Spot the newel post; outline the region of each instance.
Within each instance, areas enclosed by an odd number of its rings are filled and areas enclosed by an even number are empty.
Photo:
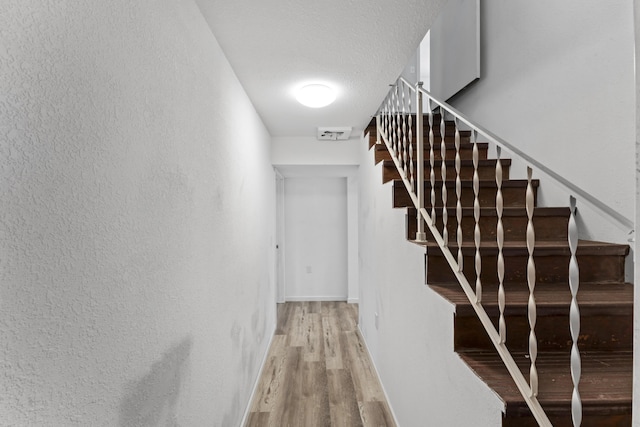
[[[416,95],[417,96],[416,105],[417,109],[416,116],[417,161],[417,170],[416,191],[418,202],[416,241],[426,241],[425,224],[420,211],[424,208],[424,140],[423,117],[423,103],[422,82],[418,82],[417,84]]]

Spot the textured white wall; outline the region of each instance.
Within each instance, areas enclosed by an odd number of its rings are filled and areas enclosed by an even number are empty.
[[[453,101],[453,105],[474,120],[577,185],[629,219],[633,219],[635,206],[631,195],[634,191],[635,149],[634,43],[632,2],[603,2],[599,0],[574,0],[561,2],[546,0],[534,2],[522,1],[482,0],[481,5],[481,79]],[[538,175],[543,181],[541,188],[541,201],[553,205],[568,203],[568,197],[555,191],[548,179]],[[596,216],[587,221],[594,239],[611,239],[611,230],[598,231],[608,223]],[[579,206],[583,214],[587,214],[588,208]]]
[[[315,138],[301,137],[273,137],[271,157],[273,165],[357,165],[359,160],[358,155],[358,149],[359,139],[340,141],[320,141]]]
[[[347,300],[348,292],[348,236],[347,207],[347,179],[343,177],[287,177],[284,182],[285,252],[285,299],[291,301],[334,300]]]
[[[361,142],[359,239],[360,291],[360,327],[399,425],[404,427],[441,426],[496,426],[501,424],[503,405],[497,397],[460,359],[453,351],[454,307],[424,284],[424,249],[405,241],[405,210],[392,208],[392,194],[390,184],[381,185],[381,165],[374,166],[373,151],[367,151],[367,142]]]
[[[480,31],[479,24],[480,0],[450,0],[430,28],[428,42],[430,46],[427,48],[430,56],[429,65],[429,91],[439,99],[447,100],[480,77]]]
[[[193,1],[104,1],[10,0],[0,2],[0,279],[0,424],[7,425],[88,426],[237,425],[241,420],[275,322],[275,293],[273,281],[274,177],[269,161],[269,136]]]

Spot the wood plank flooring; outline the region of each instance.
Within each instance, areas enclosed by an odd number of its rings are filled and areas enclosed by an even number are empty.
[[[396,427],[363,341],[357,329],[358,305],[344,302],[288,302],[278,305],[278,324],[248,419],[246,427],[358,427]]]

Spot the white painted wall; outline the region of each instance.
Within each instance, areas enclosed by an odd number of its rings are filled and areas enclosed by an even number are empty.
[[[475,81],[480,77],[480,0],[450,0],[433,23],[429,31],[430,35],[427,41],[430,45],[428,49],[430,57],[429,64],[429,92],[439,99],[447,100]]]
[[[402,72],[400,77],[402,77],[413,85],[415,85],[419,80],[420,75],[420,71],[421,57],[420,59],[421,52],[418,48],[409,60]],[[413,102],[412,105],[416,105]]]
[[[299,177],[285,179],[284,185],[285,225],[285,301],[347,300],[348,290],[348,261],[347,185],[347,178],[323,177]]]
[[[428,31],[419,46],[419,71],[420,75],[419,80],[423,82],[423,88],[428,91],[430,91],[431,71],[430,56],[431,58],[431,45],[430,47],[431,40],[431,33],[432,32]]]
[[[481,79],[451,103],[472,119],[547,166],[631,220],[634,215],[633,193],[634,189],[635,126],[633,10],[631,2],[603,2],[599,0],[574,0],[561,2],[546,0],[534,2],[520,1],[482,0],[481,5]],[[612,231],[600,216],[589,216],[588,207],[579,204],[580,215],[588,228],[585,237],[626,242],[626,230]],[[548,205],[567,204],[568,197],[549,183],[544,176],[538,175],[542,180],[541,201]]]
[[[271,157],[273,165],[358,165],[358,152],[359,138],[341,141],[320,141],[312,137],[274,137],[272,142]]]
[[[0,374],[0,412],[3,425],[82,426],[239,425],[275,325],[274,248],[275,179],[269,160],[269,136],[195,4],[190,0],[177,2],[167,0],[62,2],[53,0],[0,2],[0,76]]]
[[[367,151],[367,143],[363,140],[361,144],[361,163],[359,171],[360,195],[359,237],[360,295],[360,316],[359,325],[381,379],[382,384],[399,425],[404,427],[441,426],[485,426],[500,425],[503,405],[488,387],[464,364],[453,350],[454,307],[424,284],[424,249],[405,241],[405,210],[392,210],[392,196],[390,184],[381,185],[381,165],[374,166],[373,151]]]

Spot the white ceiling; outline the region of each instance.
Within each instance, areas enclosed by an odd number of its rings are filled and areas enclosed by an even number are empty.
[[[354,128],[353,137],[357,137],[375,113],[388,90],[388,85],[394,82],[415,51],[433,21],[447,0],[196,0],[203,14],[245,89],[272,136],[277,137],[315,137],[317,126],[350,126]],[[292,91],[303,83],[324,82],[337,89],[338,99],[331,105],[320,110],[299,105]]]

